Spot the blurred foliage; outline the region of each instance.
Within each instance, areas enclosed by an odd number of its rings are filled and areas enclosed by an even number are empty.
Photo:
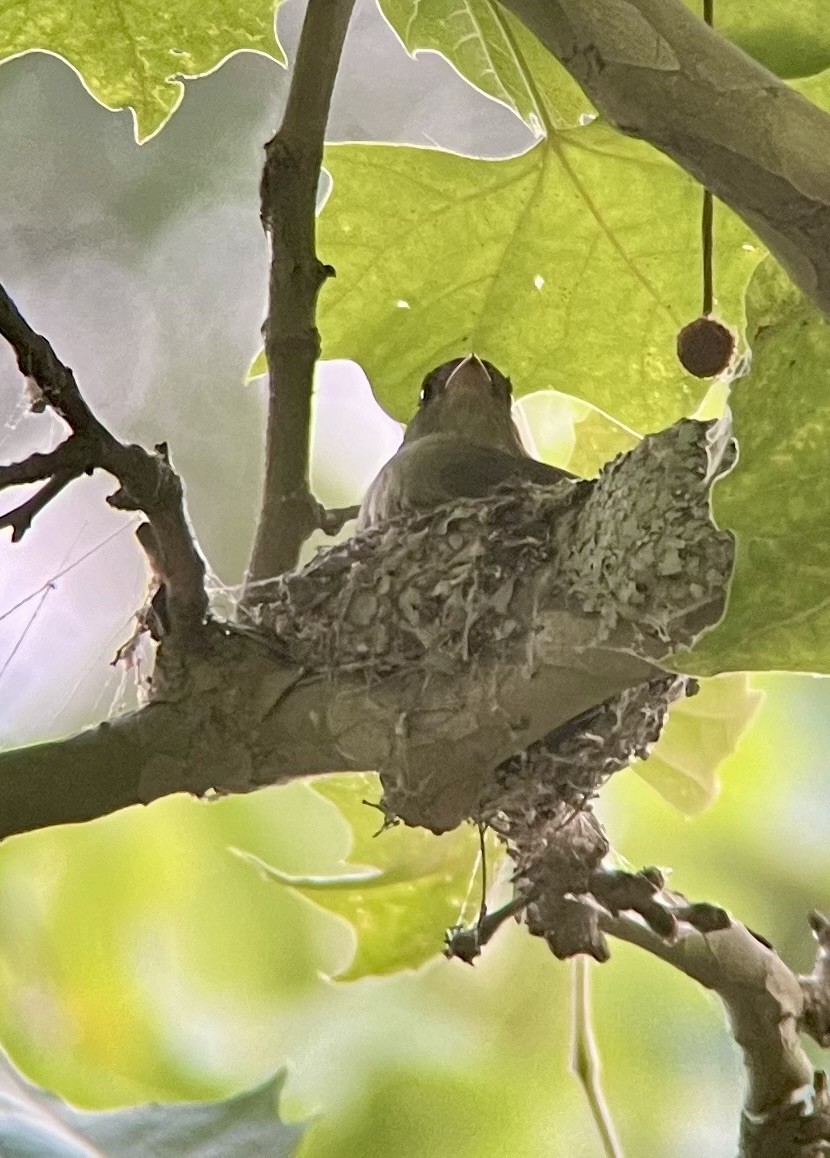
[[[0,1054],[0,1143],[5,1158],[81,1158],[81,1154],[106,1154],[123,1158],[181,1158],[182,1154],[194,1158],[251,1158],[252,1153],[277,1158],[292,1158],[302,1135],[302,1128],[281,1123],[277,1114],[277,1101],[284,1078],[283,1073],[252,1090],[220,1102],[138,1106],[118,1111],[83,1113],[25,1081],[4,1055]]]
[[[598,1158],[599,1151],[578,1089],[566,1070],[568,972],[518,926],[503,930],[474,969],[436,956],[416,973],[331,984],[319,974],[342,974],[355,950],[340,921],[254,875],[228,848],[243,847],[288,874],[333,876],[354,853],[348,828],[328,802],[303,784],[205,804],[179,797],[83,826],[15,838],[0,847],[0,1035],[28,1076],[80,1104],[101,1107],[152,1100],[217,1098],[251,1086],[287,1061],[290,1072],[283,1103],[290,1118],[324,1112],[311,1125],[300,1151],[302,1158],[365,1158],[366,1153],[438,1157],[561,1154]],[[802,677],[769,676],[760,681],[767,694],[757,722],[722,768],[723,793],[694,823],[679,815],[629,771],[614,778],[603,796],[603,814],[617,848],[634,864],[657,863],[673,867],[672,886],[697,899],[718,900],[764,933],[795,966],[807,967],[812,953],[805,909],[829,904],[824,756],[830,737],[830,682]],[[699,1158],[702,1138],[712,1158],[731,1158],[740,1092],[740,1061],[715,1000],[665,967],[624,946],[615,946],[611,964],[595,971],[596,1017],[608,1095],[629,1153]],[[389,935],[402,942],[422,927],[417,904],[396,916]],[[682,1111],[692,1096],[707,1108],[693,1122]]]
[[[735,750],[742,736],[755,717],[764,695],[752,687],[746,673],[724,675],[701,682],[699,693],[675,703],[657,744],[646,760],[634,763],[633,770],[682,813],[691,814],[700,812],[711,805],[719,792],[719,771],[722,764]]]
[[[238,854],[267,878],[294,890],[322,908],[347,920],[356,937],[355,955],[346,969],[336,974],[341,981],[417,968],[442,949],[445,931],[456,924],[472,924],[478,914],[482,889],[481,845],[478,830],[469,825],[437,837],[425,830],[403,826],[383,827],[383,814],[369,805],[382,794],[375,773],[318,777],[313,782],[313,791],[332,802],[351,829],[352,846],[349,854],[351,863],[373,867],[362,872],[342,872],[332,875],[299,876],[284,873],[242,849]],[[486,868],[490,883],[502,860],[502,850],[489,834],[485,842]]]

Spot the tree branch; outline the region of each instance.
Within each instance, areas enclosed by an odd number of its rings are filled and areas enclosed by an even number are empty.
[[[798,1037],[805,1010],[800,980],[770,947],[738,922],[731,922],[728,927],[708,934],[683,923],[675,940],[662,938],[637,917],[601,913],[599,919],[604,932],[640,947],[717,993],[726,1010],[734,1038],[743,1051],[748,1081],[741,1131],[740,1158],[815,1158],[826,1151],[825,1142],[830,1143],[830,1120],[823,1078],[815,1073]]]
[[[150,557],[151,566],[164,588],[168,629],[186,642],[207,616],[207,598],[204,587],[205,566],[194,540],[185,510],[182,484],[169,462],[166,445],[160,443],[153,454],[136,445],[126,445],[115,439],[86,405],[71,370],[60,361],[48,341],[29,326],[4,288],[0,285],[0,332],[14,349],[20,370],[30,385],[33,411],[41,411],[49,405],[68,425],[72,434],[53,451],[33,454],[22,462],[0,466],[0,490],[26,483],[48,480],[34,496],[0,516],[0,527],[11,527],[13,541],[19,541],[29,528],[35,516],[75,478],[101,468],[114,476],[121,486],[107,501],[118,509],[143,511],[150,521],[141,528],[139,539]]]
[[[324,511],[310,493],[308,468],[311,402],[314,368],[321,348],[316,323],[316,302],[320,287],[335,272],[316,258],[316,204],[327,120],[333,88],[354,0],[309,0],[303,25],[282,126],[266,147],[266,159],[261,185],[261,218],[271,244],[268,317],[263,328],[269,373],[269,396],[263,500],[242,605],[257,601],[253,585],[294,567],[301,547],[312,530],[343,526],[332,514]]]
[[[575,77],[600,112],[623,133],[643,139],[664,152],[740,215],[786,269],[792,278],[825,314],[830,314],[830,173],[824,159],[830,154],[830,117],[710,28],[680,0],[503,0]]]
[[[17,507],[0,516],[0,529],[10,528],[12,532],[11,538],[13,543],[20,541],[28,530],[37,514],[42,510],[81,472],[71,469],[59,469],[36,493]]]

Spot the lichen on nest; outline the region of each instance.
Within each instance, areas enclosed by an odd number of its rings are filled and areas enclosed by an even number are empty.
[[[565,481],[551,488],[525,483],[502,488],[484,500],[459,500],[431,513],[399,517],[332,548],[323,549],[304,569],[279,578],[270,601],[256,609],[256,622],[277,634],[293,659],[313,670],[332,672],[364,669],[382,675],[417,661],[429,669],[452,670],[496,644],[518,639],[523,626],[512,610],[519,588],[555,563],[558,546],[557,527],[563,512],[576,501],[580,488]]]

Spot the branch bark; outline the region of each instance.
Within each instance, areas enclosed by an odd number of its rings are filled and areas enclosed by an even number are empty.
[[[827,1152],[830,1145],[830,1113],[823,1075],[816,1074],[800,1040],[800,1032],[810,1030],[805,1021],[804,982],[781,959],[771,947],[736,921],[725,928],[706,934],[684,924],[676,940],[661,938],[641,920],[626,914],[601,913],[599,921],[604,932],[642,948],[716,993],[725,1007],[733,1036],[744,1054],[748,1083],[741,1127],[739,1158],[814,1158]],[[828,998],[825,978],[824,1001]]]
[[[830,154],[830,117],[711,29],[680,0],[503,0],[573,75],[600,112],[622,132],[649,142],[674,160],[743,219],[824,313],[830,315],[830,173],[824,159]]]
[[[268,317],[263,327],[269,386],[265,475],[261,510],[242,605],[257,601],[257,584],[296,565],[303,542],[316,527],[334,534],[357,509],[343,510],[339,519],[321,509],[309,489],[310,416],[314,369],[321,348],[316,322],[316,301],[321,286],[335,271],[318,260],[315,247],[317,195],[329,106],[354,0],[309,0],[303,26],[282,126],[266,147],[266,159],[261,185],[261,218],[271,244]]]
[[[207,598],[204,586],[205,566],[187,520],[181,481],[172,469],[165,444],[158,444],[153,454],[136,445],[126,445],[117,440],[90,410],[83,398],[71,370],[60,361],[48,341],[27,323],[4,288],[0,285],[0,332],[14,349],[20,370],[29,383],[33,411],[52,408],[70,428],[70,436],[52,452],[31,454],[25,461],[0,466],[0,491],[17,485],[48,480],[34,496],[0,517],[0,527],[11,527],[13,541],[19,540],[29,528],[35,516],[75,478],[101,468],[114,476],[121,486],[107,501],[118,509],[143,511],[150,521],[139,528],[139,538],[164,593],[164,615],[167,631],[174,633],[182,646],[199,632],[207,614]]]

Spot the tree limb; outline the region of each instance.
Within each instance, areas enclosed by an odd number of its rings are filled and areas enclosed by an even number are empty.
[[[503,0],[570,72],[603,115],[623,133],[643,139],[664,152],[740,215],[786,269],[792,278],[825,314],[830,314],[830,173],[824,159],[830,154],[830,117],[710,28],[680,0]]]
[[[263,328],[269,373],[269,395],[263,499],[242,605],[257,601],[257,591],[253,585],[295,567],[302,544],[316,527],[335,534],[344,521],[323,510],[310,493],[308,472],[311,402],[314,368],[321,348],[316,323],[316,302],[320,287],[335,271],[318,260],[315,247],[317,195],[329,106],[354,0],[308,0],[286,108],[280,129],[266,146],[266,160],[261,183],[261,218],[271,244],[268,317]]]
[[[714,992],[724,1004],[734,1038],[743,1051],[748,1083],[742,1122],[739,1158],[813,1158],[828,1151],[825,1143],[830,1144],[830,1117],[823,1075],[816,1075],[798,1036],[803,1027],[804,1005],[801,981],[766,943],[735,921],[719,931],[704,933],[684,924],[675,940],[662,938],[634,915],[602,913],[599,918],[603,931],[651,953]]]
[[[153,454],[136,445],[123,445],[108,431],[86,405],[71,370],[60,361],[48,341],[29,326],[4,288],[0,285],[0,332],[14,349],[20,370],[31,386],[33,410],[40,411],[49,406],[66,422],[72,434],[59,446],[46,454],[34,453],[22,462],[0,466],[0,489],[47,479],[45,484],[33,497],[0,516],[0,527],[12,527],[12,541],[20,540],[36,515],[75,478],[101,468],[114,476],[121,486],[107,501],[118,509],[143,511],[149,519],[139,536],[160,583],[164,584],[168,627],[183,643],[202,625],[208,611],[204,585],[205,565],[193,538],[185,510],[182,484],[169,462],[166,445],[160,443]]]

